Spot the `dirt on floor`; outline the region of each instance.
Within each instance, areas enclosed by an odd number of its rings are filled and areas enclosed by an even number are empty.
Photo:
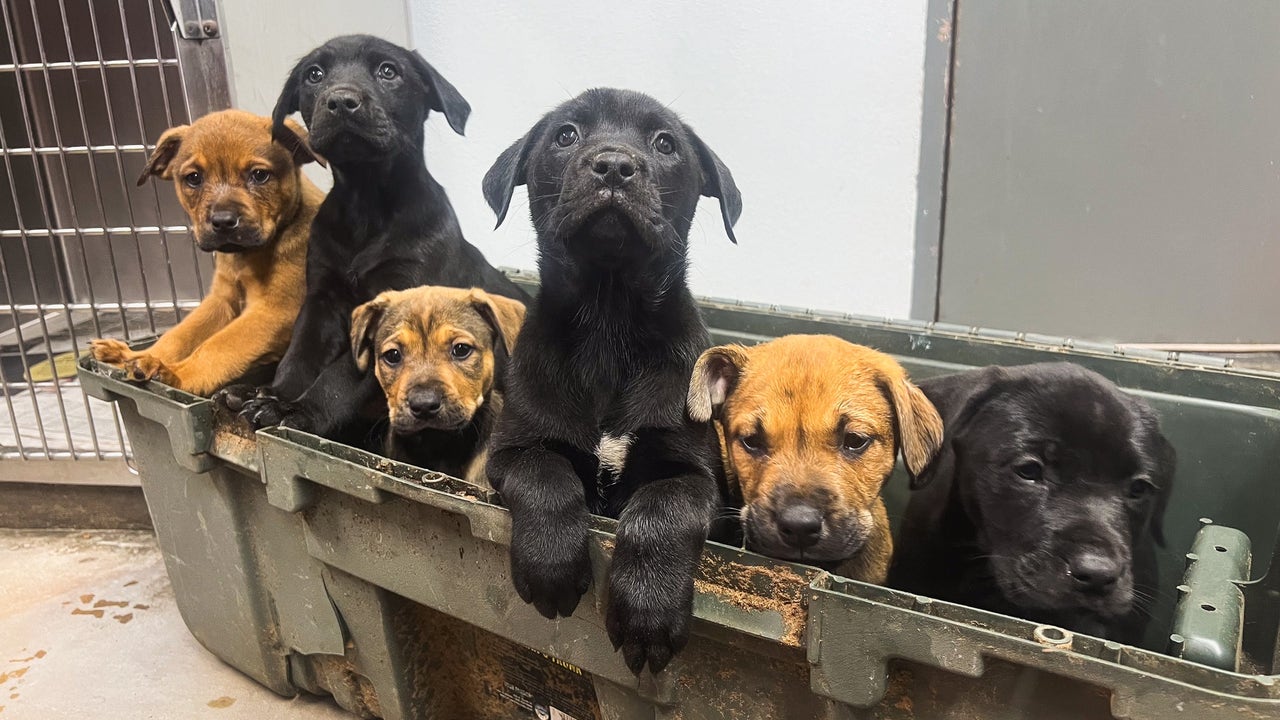
[[[309,696],[283,699],[220,661],[197,643],[182,622],[154,535],[143,531],[44,531],[0,530],[0,720],[60,720],[64,718],[93,718],[97,720],[164,720],[194,718],[297,720],[333,720],[353,718],[327,698]]]

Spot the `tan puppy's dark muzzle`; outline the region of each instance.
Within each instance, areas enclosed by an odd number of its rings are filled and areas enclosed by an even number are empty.
[[[775,557],[826,566],[847,577],[874,583],[885,581],[892,553],[892,541],[881,490],[894,468],[899,447],[911,472],[922,471],[942,442],[942,424],[937,412],[896,361],[883,353],[829,336],[796,335],[752,347],[729,345],[709,349],[699,358],[692,376],[687,407],[693,420],[716,420],[727,482],[741,497],[740,519],[747,548]]]

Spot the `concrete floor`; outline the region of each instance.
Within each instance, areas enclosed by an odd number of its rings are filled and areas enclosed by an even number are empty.
[[[159,550],[151,533],[134,531],[36,531],[0,530],[0,720],[125,720],[189,718],[311,720],[354,718],[325,697],[281,698],[218,660],[192,639],[178,613]]]

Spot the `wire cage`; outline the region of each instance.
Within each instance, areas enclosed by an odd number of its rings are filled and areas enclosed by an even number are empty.
[[[199,302],[212,271],[212,257],[197,250],[190,238],[186,215],[165,183],[136,183],[155,140],[167,128],[211,109],[208,98],[226,98],[226,79],[219,38],[187,22],[198,38],[185,40],[180,16],[206,8],[172,8],[163,0],[0,0],[5,37],[0,42],[0,272],[4,287],[0,317],[0,363],[6,405],[0,417],[0,459],[104,460],[128,457],[128,443],[113,406],[87,398],[75,378],[75,359],[94,337],[138,338],[163,332]]]

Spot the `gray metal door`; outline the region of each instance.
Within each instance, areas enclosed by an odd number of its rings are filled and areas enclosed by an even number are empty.
[[[938,309],[938,320],[1063,335],[1129,341],[1276,342],[1280,337],[1280,282],[1280,132],[1280,3],[1270,0],[1207,3],[1196,0],[957,0],[954,24],[946,30],[954,45]]]
[[[154,141],[167,128],[226,103],[226,77],[216,25],[200,23],[192,1],[178,11],[197,20],[186,40],[172,30],[171,11],[163,0],[0,0],[5,35],[0,45],[0,267],[4,288],[0,304],[0,370],[3,374],[5,412],[0,419],[0,458],[115,459],[125,455],[126,441],[111,408],[87,399],[74,380],[74,360],[92,337],[137,337],[162,332],[199,301],[212,268],[210,256],[198,252],[189,238],[186,217],[167,184],[135,184]]]

